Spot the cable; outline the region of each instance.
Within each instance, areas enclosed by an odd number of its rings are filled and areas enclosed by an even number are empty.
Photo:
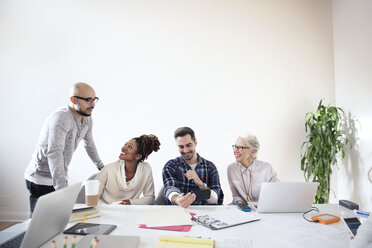
[[[320,210],[316,207],[311,207],[310,210],[307,211],[303,213],[303,218],[309,222],[311,222],[316,223],[320,221],[316,220],[313,221],[306,218],[305,215],[306,214],[312,211],[320,212],[318,211]]]

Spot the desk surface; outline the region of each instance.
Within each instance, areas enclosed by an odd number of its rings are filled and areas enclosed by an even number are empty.
[[[155,247],[159,235],[168,235],[213,238],[216,242],[215,248],[230,247],[250,247],[243,245],[234,245],[234,244],[251,242],[251,247],[255,248],[266,247],[314,247],[318,248],[325,247],[348,247],[350,240],[349,235],[343,223],[341,222],[325,225],[318,223],[310,223],[303,219],[302,213],[259,214],[261,220],[256,222],[249,223],[216,231],[211,230],[195,223],[190,232],[180,232],[138,228],[136,221],[141,217],[144,212],[150,208],[174,208],[178,206],[145,206],[107,205],[101,204],[99,208],[101,212],[101,217],[87,219],[86,222],[95,223],[116,224],[117,228],[110,234],[117,235],[129,235],[140,236],[140,243],[139,248]],[[354,212],[335,204],[327,204],[325,205],[316,205],[319,209],[321,213],[328,213],[344,217],[354,217]],[[222,209],[228,211],[236,206],[230,205],[225,205],[221,206],[191,206],[188,211],[208,210],[212,216],[213,211]],[[58,242],[62,243],[63,235],[60,234],[54,239]],[[42,247],[51,247],[49,242]],[[75,223],[69,223],[70,226]]]

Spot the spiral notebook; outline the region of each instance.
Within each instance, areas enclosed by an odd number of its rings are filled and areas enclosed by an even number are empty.
[[[218,230],[248,223],[253,222],[260,220],[259,216],[255,213],[249,212],[244,212],[234,208],[235,209],[219,210],[211,211],[207,212],[203,211],[195,211],[195,215],[192,218],[194,221],[213,230]]]

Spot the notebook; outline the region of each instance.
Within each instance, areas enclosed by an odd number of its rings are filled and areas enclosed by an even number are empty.
[[[159,240],[155,248],[213,248],[214,246],[214,240],[207,238],[199,238],[189,237],[175,236],[159,235]]]
[[[315,182],[279,182],[275,183],[262,183],[261,186],[258,205],[256,211],[261,213],[270,212],[281,212],[285,213],[296,212],[304,212],[310,209],[314,200],[317,189],[319,183]]]
[[[256,213],[250,212],[249,213],[241,211],[236,208],[228,209],[229,210],[224,209],[204,211],[200,211],[196,210],[195,215],[191,218],[197,223],[209,228],[213,230],[218,230],[248,223],[253,222],[260,220],[259,216]]]
[[[14,247],[19,247],[23,248],[28,247],[38,247],[52,238],[63,230],[67,224],[76,199],[81,187],[81,183],[77,183],[62,189],[40,197],[38,200],[29,225],[26,231],[19,234],[16,238],[20,237],[24,235],[21,245],[13,246]]]

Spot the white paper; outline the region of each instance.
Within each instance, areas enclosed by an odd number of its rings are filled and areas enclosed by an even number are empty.
[[[288,247],[293,248],[297,248],[304,247],[304,244],[306,244],[306,247],[311,248],[346,248],[349,246],[336,240],[331,239],[321,235],[313,234],[292,234],[290,235],[285,235],[277,239],[280,242],[287,245]]]
[[[285,233],[281,237],[277,238],[278,241],[292,248],[299,247],[303,247],[305,243],[307,247],[322,248],[326,248],[330,247],[335,248],[346,248],[348,245],[338,241],[340,239],[345,235],[346,231],[341,229],[335,228],[331,226],[318,223],[314,223],[308,222],[300,216],[296,217],[292,216],[274,216],[276,217],[267,220],[263,220],[262,223],[272,228],[280,230]]]
[[[144,224],[148,227],[162,227],[167,226],[188,225],[192,225],[191,217],[189,213],[184,209],[180,207],[178,208],[169,208],[151,209],[147,210],[140,218],[137,222],[136,224],[141,225],[139,224]]]
[[[225,239],[224,242],[224,248],[252,248],[252,242],[249,238],[249,240],[231,239]]]

